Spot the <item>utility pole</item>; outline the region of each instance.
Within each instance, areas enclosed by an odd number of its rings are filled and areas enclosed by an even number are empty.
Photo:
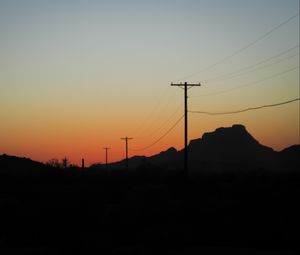
[[[106,169],[108,169],[108,150],[111,148],[107,147],[102,148],[105,150],[105,157]]]
[[[171,86],[183,87],[184,89],[184,117],[185,115],[184,122],[184,172],[186,180],[188,180],[188,95],[187,90],[195,86],[201,86],[201,84],[200,83],[196,84],[189,84],[187,82],[183,83],[175,84],[171,83]]]
[[[82,170],[84,170],[85,166],[85,162],[83,157],[82,159]]]
[[[130,140],[134,138],[130,138],[126,136],[127,137],[123,138],[120,139],[125,140],[126,150],[126,168],[128,171],[129,166],[128,161],[128,140]]]

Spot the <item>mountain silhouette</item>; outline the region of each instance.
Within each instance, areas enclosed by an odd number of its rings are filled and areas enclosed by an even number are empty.
[[[300,164],[300,145],[293,145],[279,152],[275,151],[271,148],[261,144],[246,130],[246,127],[240,124],[235,124],[230,127],[221,127],[212,132],[205,132],[201,138],[191,140],[188,146],[189,160],[189,168],[193,171],[206,171],[238,169],[244,168],[247,169],[256,169],[260,168],[273,170],[284,169],[296,169]],[[165,170],[174,169],[183,169],[183,150],[178,151],[172,147],[155,155],[147,157],[145,156],[134,156],[129,159],[129,169],[142,169],[146,167],[149,169],[157,167]],[[26,158],[21,158],[4,154],[0,156],[0,174],[16,174],[20,175],[36,173],[49,168],[45,164]],[[110,169],[124,169],[126,164],[124,159],[120,161],[108,164]],[[104,168],[104,165],[95,165],[94,168]]]
[[[292,160],[298,160],[300,159],[299,155],[300,157],[300,145],[293,145],[289,147],[284,149],[283,150],[279,152],[282,157]]]
[[[47,168],[43,163],[31,160],[31,159],[23,157],[9,156],[11,155],[2,154],[4,155],[0,155],[0,174],[10,174],[15,175],[13,174],[20,175],[35,174],[39,172],[41,172]]]
[[[146,164],[150,164],[154,166],[163,166],[163,165],[171,163],[171,159],[175,157],[177,157],[178,152],[175,148],[171,147],[171,148],[149,157],[143,156],[135,156],[130,158],[129,160],[130,168],[136,168]],[[125,160],[121,160],[121,161],[109,164],[110,168],[124,168],[124,166],[126,162]]]
[[[231,160],[238,160],[251,159],[271,155],[274,151],[270,148],[262,145],[249,134],[246,129],[243,125],[234,125],[231,127],[224,128],[224,127],[216,129],[214,132],[206,133],[200,139],[192,140],[189,145],[189,149],[190,155],[192,159],[215,160],[220,160],[224,161]]]
[[[192,169],[199,169],[200,166],[203,169],[206,164],[209,169],[227,170],[227,168],[256,167],[271,167],[276,160],[276,152],[271,148],[261,144],[249,133],[243,125],[234,125],[231,127],[226,127],[219,128],[212,132],[206,133],[199,139],[192,140],[189,145],[190,164]]]
[[[300,145],[294,145],[280,152],[275,151],[271,148],[261,144],[247,131],[246,127],[240,124],[235,124],[230,127],[221,127],[212,132],[208,132],[203,134],[202,138],[191,140],[188,146],[189,160],[189,168],[194,171],[219,170],[226,170],[236,168],[250,168],[278,169],[282,169],[286,167],[295,168],[297,164],[300,155],[299,151]],[[165,167],[176,169],[183,168],[183,150],[177,151],[174,147],[150,157],[140,156],[135,156],[129,159],[129,167],[133,169],[143,165],[149,165],[167,168]],[[123,160],[118,162],[110,164],[110,168],[123,168],[126,162]]]
[[[298,169],[300,165],[300,145],[293,145],[279,152],[280,162],[283,162],[289,170],[290,169]]]

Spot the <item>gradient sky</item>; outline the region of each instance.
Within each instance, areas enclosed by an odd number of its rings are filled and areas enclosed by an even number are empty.
[[[104,162],[104,147],[110,146],[109,161],[121,160],[124,156],[124,142],[120,138],[126,136],[135,137],[130,142],[130,148],[139,148],[149,145],[167,131],[183,114],[183,90],[170,86],[170,82],[201,82],[202,86],[189,90],[189,109],[204,111],[227,111],[280,102],[299,97],[299,46],[299,23],[298,16],[260,41],[231,58],[208,69],[213,64],[223,59],[252,42],[282,22],[299,12],[299,0],[237,0],[127,1],[25,0],[0,0],[0,154],[4,153],[26,157],[45,162],[52,158],[68,157],[72,163],[79,163],[83,157],[87,163]],[[232,115],[216,116],[189,114],[189,139],[200,138],[204,132],[238,123],[244,124],[250,133],[263,144],[278,150],[299,142],[299,102],[285,106]],[[164,139],[148,150],[136,152],[131,151],[129,155],[152,155],[173,146],[180,150],[183,146],[183,122]],[[220,76],[254,65],[253,71],[230,79]],[[261,65],[256,64],[289,49],[287,53]],[[223,94],[217,92],[248,84],[252,85]],[[286,70],[292,70],[282,75],[276,75]],[[264,79],[274,74],[273,79]]]

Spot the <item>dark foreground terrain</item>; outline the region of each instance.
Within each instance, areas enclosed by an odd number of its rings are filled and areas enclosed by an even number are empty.
[[[251,171],[230,171],[219,173],[191,176],[189,182],[185,182],[179,171],[170,174],[160,175],[158,169],[152,172],[148,169],[144,174],[139,168],[139,174],[122,170],[96,172],[91,169],[84,170],[76,169],[48,169],[34,174],[12,175],[5,173],[0,175],[0,254],[72,254],[76,253],[87,254],[155,254],[159,252],[166,254],[259,254],[300,254],[300,211],[299,207],[300,187],[300,174],[296,172],[274,172],[258,169]]]

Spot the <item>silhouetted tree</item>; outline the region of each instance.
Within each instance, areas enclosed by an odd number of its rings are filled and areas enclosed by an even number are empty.
[[[69,159],[68,161],[67,157],[64,157],[62,160],[62,166],[63,168],[67,168],[69,165]]]
[[[58,159],[52,158],[54,159],[50,159],[46,164],[49,166],[56,168],[60,168],[61,166],[61,165]]]

